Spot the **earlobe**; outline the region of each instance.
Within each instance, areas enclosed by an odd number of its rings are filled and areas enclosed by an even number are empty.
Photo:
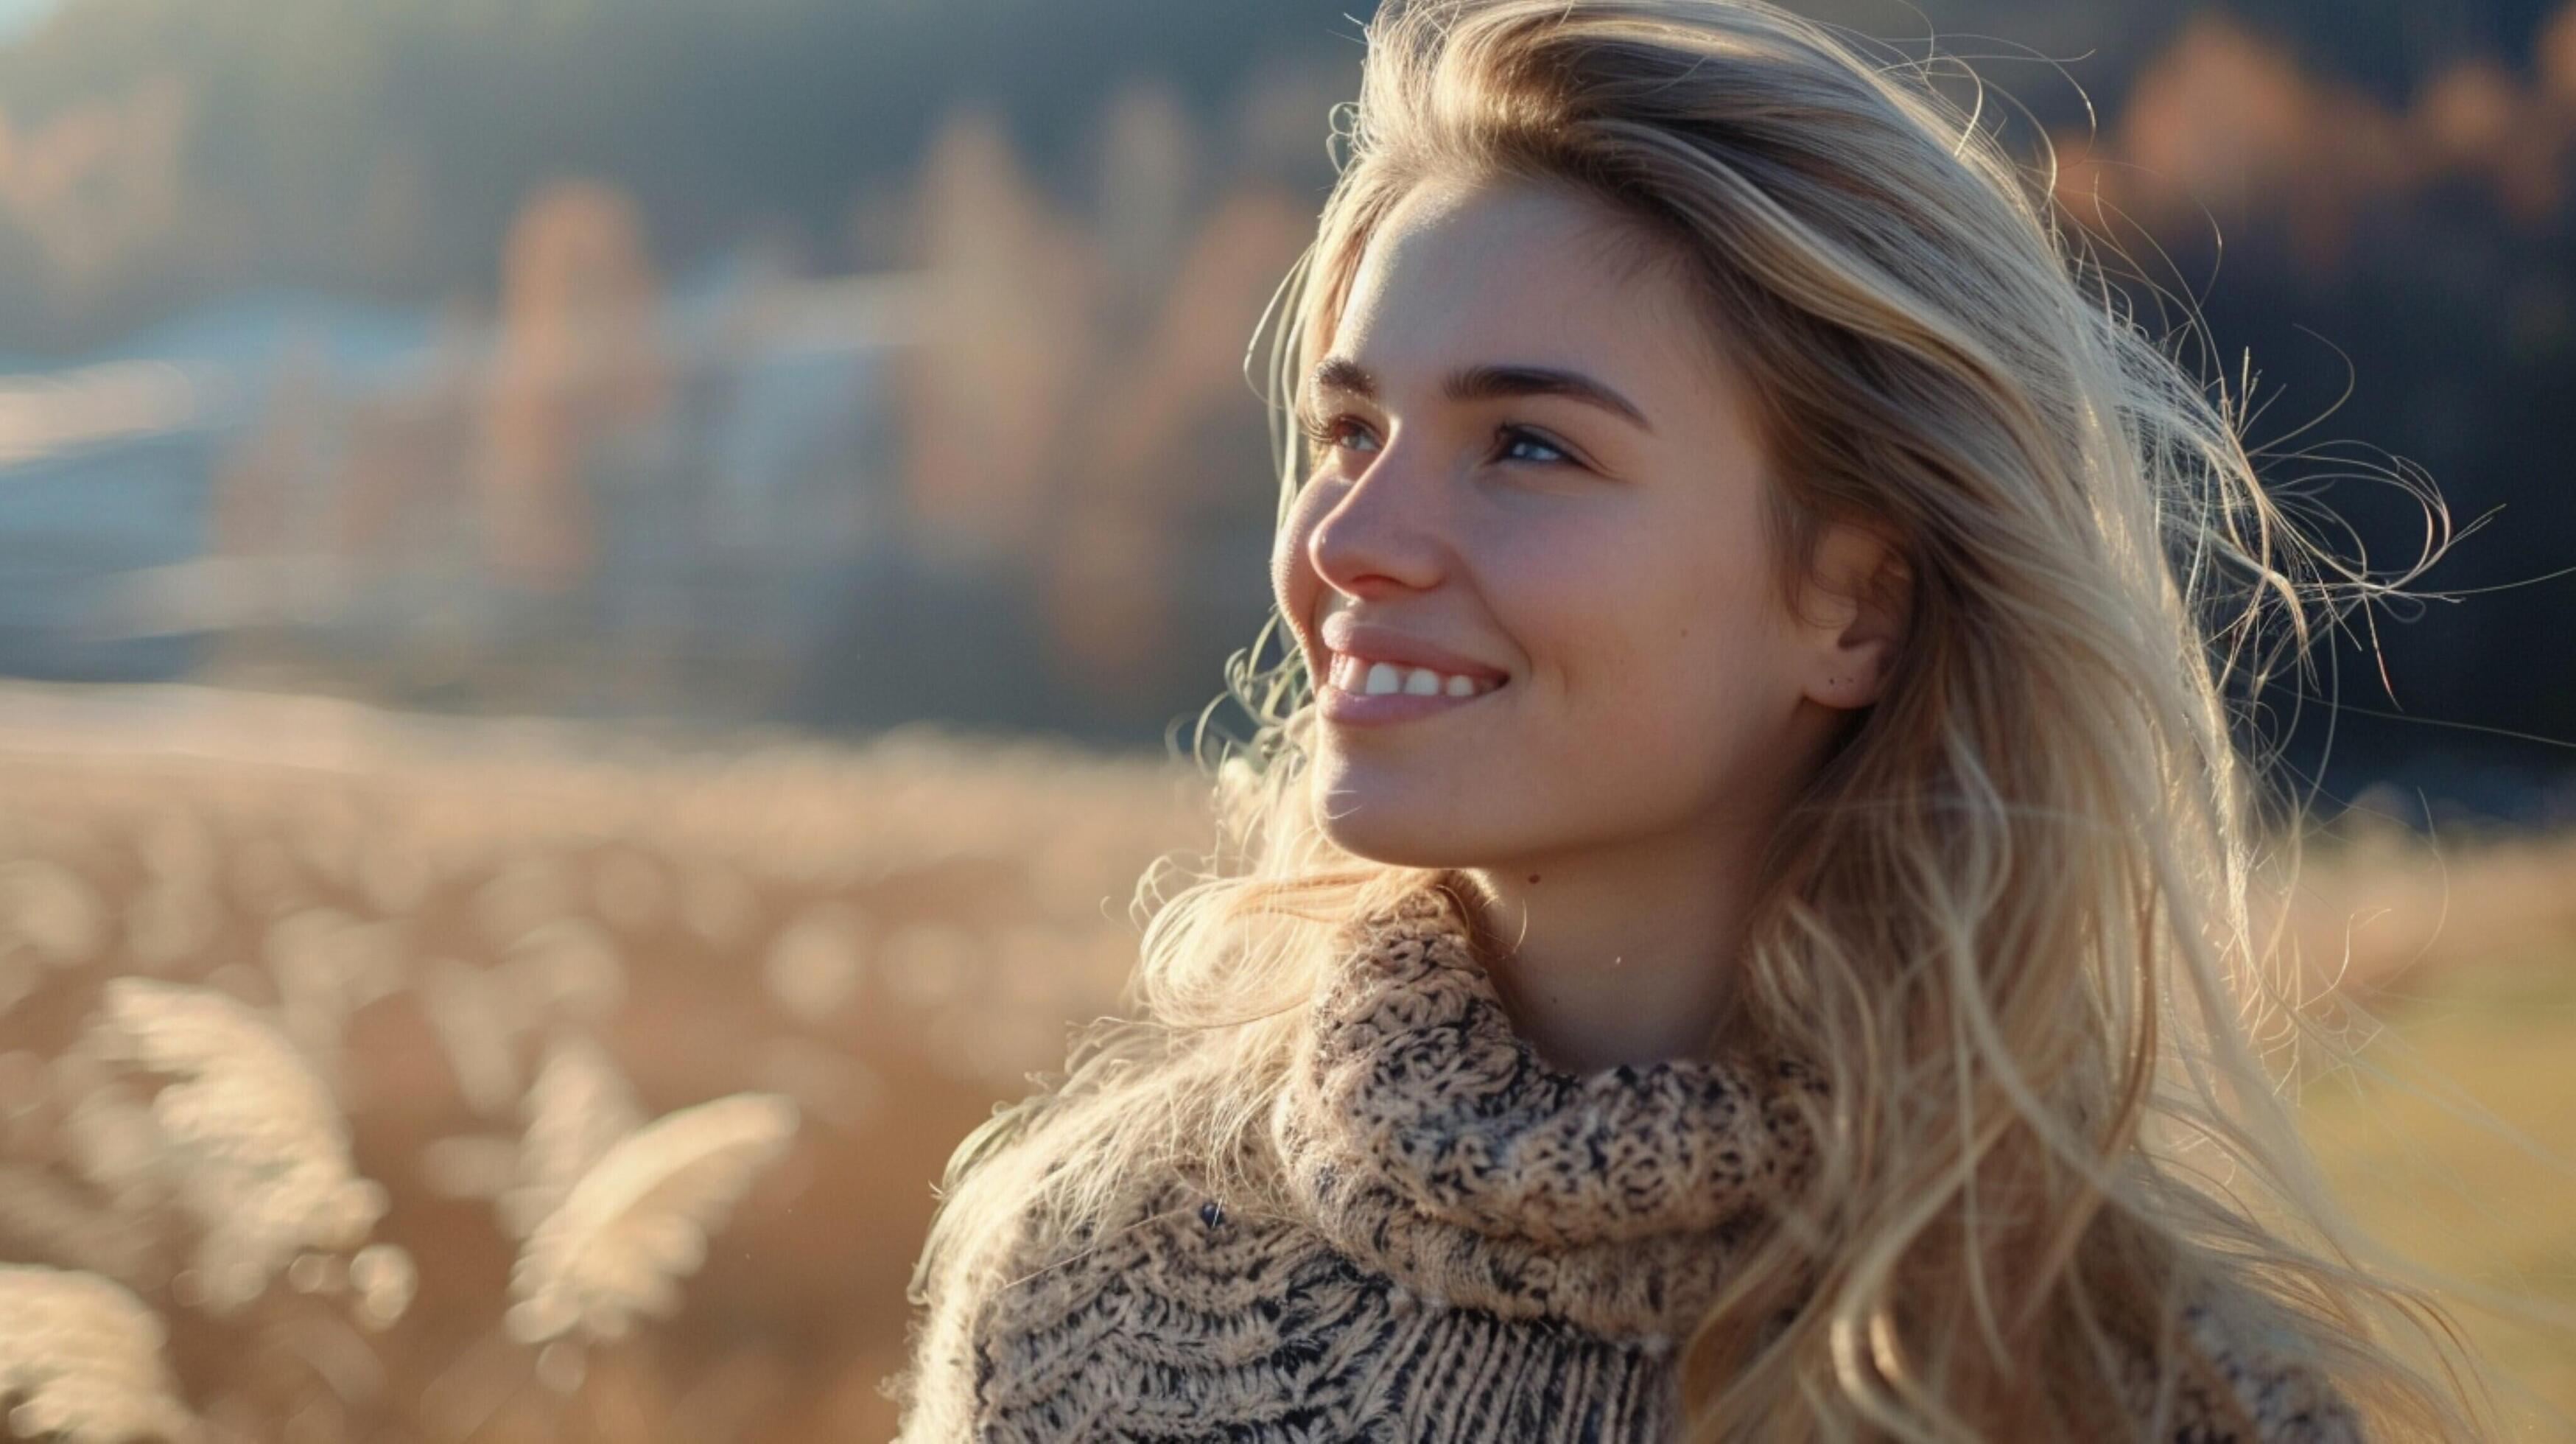
[[[1877,701],[1885,685],[1889,650],[1886,638],[1872,637],[1847,643],[1838,648],[1823,683],[1810,694],[1823,705],[1846,710],[1867,706]]]
[[[1890,672],[1894,649],[1904,630],[1910,570],[1899,550],[1887,538],[1857,525],[1840,524],[1827,536],[1817,558],[1817,585],[1827,594],[1826,623],[1821,633],[1820,679],[1809,695],[1821,705],[1848,710],[1877,702]]]

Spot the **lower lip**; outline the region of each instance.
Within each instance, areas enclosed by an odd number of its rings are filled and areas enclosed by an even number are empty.
[[[1323,720],[1346,726],[1376,726],[1408,721],[1469,706],[1498,694],[1508,683],[1465,697],[1395,693],[1368,695],[1343,690],[1328,680],[1321,687],[1319,710]]]

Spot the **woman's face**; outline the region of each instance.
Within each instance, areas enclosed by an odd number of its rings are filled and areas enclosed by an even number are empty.
[[[1687,292],[1665,270],[1605,264],[1601,210],[1568,192],[1530,186],[1420,186],[1389,215],[1366,248],[1327,356],[1301,392],[1305,415],[1332,438],[1276,542],[1273,587],[1317,681],[1322,717],[1312,782],[1321,827],[1340,845],[1364,857],[1405,866],[1497,867],[1668,834],[1765,832],[1816,761],[1840,711],[1874,697],[1880,650],[1838,624],[1798,623],[1778,604],[1758,504],[1767,479],[1743,390],[1717,359]],[[1400,683],[1396,696],[1364,696],[1370,672]]]

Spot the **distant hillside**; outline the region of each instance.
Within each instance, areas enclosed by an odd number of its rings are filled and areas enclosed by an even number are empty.
[[[223,288],[288,280],[413,299],[488,283],[508,220],[539,183],[572,172],[611,181],[642,204],[658,253],[685,262],[748,234],[779,233],[827,270],[867,261],[850,253],[850,208],[905,182],[941,116],[963,102],[994,105],[1040,177],[1064,177],[1108,97],[1143,75],[1169,79],[1189,105],[1212,112],[1265,70],[1338,66],[1355,86],[1359,28],[1374,0],[848,0],[516,0],[66,0],[39,23],[0,42],[0,350],[74,350]],[[1902,42],[1936,28],[1949,52],[1995,57],[1989,74],[2054,125],[2082,118],[2075,87],[2017,50],[2064,59],[2098,106],[2116,103],[2133,68],[2185,12],[2154,0],[2071,8],[2027,0],[1810,0],[1808,13]],[[2285,36],[2313,64],[2387,78],[2467,50],[2517,57],[2548,0],[2432,5],[2420,0],[2239,0],[2238,9]]]

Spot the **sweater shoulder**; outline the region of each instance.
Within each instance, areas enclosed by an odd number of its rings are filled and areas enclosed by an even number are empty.
[[[2228,1292],[2212,1288],[2190,1299],[2180,1313],[2180,1334],[2186,1345],[2166,1415],[2168,1428],[2149,1437],[2175,1444],[2368,1444],[2369,1438],[2355,1409],[2299,1340],[2264,1323],[2258,1312]],[[2134,1360],[2128,1383],[2129,1402],[2142,1423],[2156,1419],[2157,1370],[2143,1355]]]
[[[923,1261],[908,1299],[912,1306],[905,1368],[881,1383],[880,1392],[896,1402],[901,1419],[895,1444],[943,1444],[973,1436],[993,1407],[997,1372],[1011,1369],[1026,1340],[1059,1333],[1109,1281],[1148,1262],[1160,1245],[1158,1229],[1169,1217],[1197,1207],[1195,1193],[1178,1173],[1165,1169],[1152,1171],[1101,1219],[1072,1222],[1042,1192],[1023,1200],[992,1223],[993,1236],[960,1242],[963,1256]]]
[[[943,1248],[934,1237],[926,1238],[906,1295],[909,1306],[904,1367],[879,1384],[879,1392],[896,1403],[900,1419],[895,1444],[943,1444],[968,1437],[981,1410],[992,1367],[990,1347],[996,1299],[1005,1284],[1026,1266],[1052,1233],[1052,1220],[1037,1200],[1027,1200],[991,1221],[982,1237],[948,1237]]]

